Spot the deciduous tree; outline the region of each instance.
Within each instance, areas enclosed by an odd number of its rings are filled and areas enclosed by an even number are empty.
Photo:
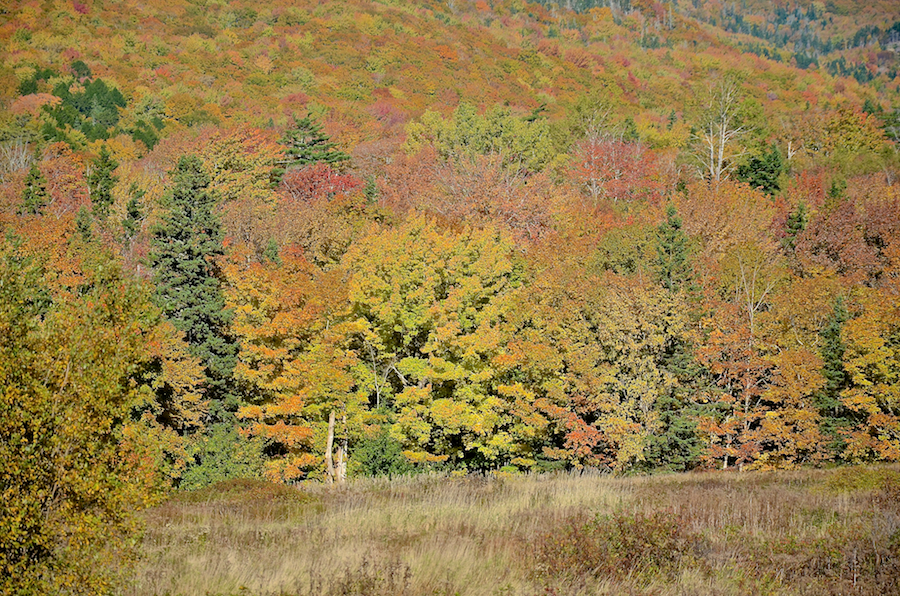
[[[12,594],[92,594],[108,592],[134,554],[130,540],[137,528],[134,511],[151,503],[162,480],[153,468],[155,444],[146,437],[128,440],[131,411],[139,388],[132,375],[143,356],[150,329],[145,318],[146,294],[120,274],[116,266],[107,260],[86,270],[78,296],[54,296],[37,261],[24,256],[15,244],[4,242],[0,250],[0,457],[4,463],[0,478],[0,591]]]

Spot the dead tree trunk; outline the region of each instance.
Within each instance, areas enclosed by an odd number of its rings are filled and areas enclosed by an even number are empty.
[[[335,419],[335,414],[333,410],[329,413],[329,422],[325,454],[326,476],[326,482],[332,484],[335,480],[335,471],[332,454],[333,450]]]
[[[338,463],[336,473],[336,479],[338,483],[342,483],[346,480],[347,472],[348,447],[347,430],[347,418],[345,413],[343,419],[343,437],[340,445],[338,449]]]

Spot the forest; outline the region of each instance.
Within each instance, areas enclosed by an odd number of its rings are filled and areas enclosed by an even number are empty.
[[[290,485],[436,473],[453,477],[575,472],[632,476],[673,472],[793,470],[900,462],[900,11],[889,1],[767,2],[553,0],[270,2],[264,6],[242,0],[13,0],[0,9],[0,456],[0,591],[18,594],[105,592],[115,580],[95,570],[97,558],[131,557],[142,511],[175,495],[244,479]]]

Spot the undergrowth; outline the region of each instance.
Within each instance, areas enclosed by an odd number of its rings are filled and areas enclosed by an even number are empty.
[[[575,474],[455,478],[429,476],[361,481],[342,486],[286,487],[257,482],[234,482],[178,496],[148,512],[142,559],[127,595],[244,596],[334,596],[491,595],[551,596],[597,594],[744,596],[748,594],[826,596],[900,596],[900,466],[881,466],[772,473],[675,475],[626,479]]]

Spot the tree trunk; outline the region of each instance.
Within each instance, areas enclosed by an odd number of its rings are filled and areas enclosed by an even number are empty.
[[[325,453],[326,475],[326,482],[330,484],[335,481],[335,471],[332,454],[334,438],[335,414],[333,410],[329,413],[329,422]]]
[[[348,445],[347,432],[347,418],[345,413],[343,419],[343,437],[339,451],[339,461],[337,471],[337,481],[341,483],[345,482],[347,474]]]

